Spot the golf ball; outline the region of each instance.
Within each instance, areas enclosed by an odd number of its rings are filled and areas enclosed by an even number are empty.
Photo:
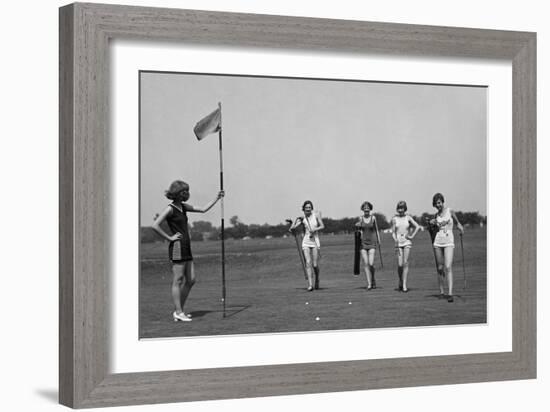
[[[317,316],[315,320],[318,321],[321,319],[318,317]]]
[[[349,302],[349,305],[352,305],[352,302]]]
[[[310,303],[308,302],[304,303],[307,305]]]

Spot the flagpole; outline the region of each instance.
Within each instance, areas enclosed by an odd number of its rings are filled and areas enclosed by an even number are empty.
[[[224,319],[226,316],[226,293],[225,270],[225,254],[224,215],[224,199],[222,196],[221,201],[221,244],[222,266],[222,293],[223,315]],[[223,174],[223,162],[222,139],[221,112],[221,102],[218,103],[220,114],[219,141],[219,148],[220,170],[220,190],[223,191],[224,189]]]

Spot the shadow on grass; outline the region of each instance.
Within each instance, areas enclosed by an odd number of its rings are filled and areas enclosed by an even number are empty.
[[[217,311],[203,310],[198,310],[196,311],[192,311],[188,314],[192,316],[192,318],[199,318],[205,316],[205,315]]]
[[[425,295],[424,297],[430,298],[434,298],[440,300],[442,300],[447,299],[447,295],[437,293],[435,294]]]
[[[242,306],[230,306],[226,307],[225,314],[225,318],[231,317],[251,307],[253,305],[246,305]],[[193,318],[199,318],[203,317],[208,314],[213,313],[223,313],[223,308],[218,310],[201,310],[193,311],[189,313]]]
[[[243,306],[238,306],[230,307],[226,308],[226,318],[233,316],[251,307],[253,305],[247,305]],[[230,310],[233,308],[241,308],[236,310]]]
[[[366,290],[370,292],[373,291],[379,290],[383,290],[386,288],[382,286],[371,287],[373,288],[369,289],[368,290],[367,286],[358,286],[360,287],[355,287],[354,290]]]
[[[443,295],[437,293],[437,294],[424,295],[426,296],[424,297],[430,298],[434,298],[440,300],[447,300],[448,296],[447,294],[443,294]],[[454,299],[460,299],[460,300],[465,302],[466,300],[466,298],[459,294],[453,294]]]

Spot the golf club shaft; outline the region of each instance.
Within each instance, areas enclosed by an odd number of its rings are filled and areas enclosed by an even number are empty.
[[[374,223],[376,232],[378,247],[379,254],[379,258],[381,263],[381,267],[382,269],[384,268],[382,254],[381,247],[381,243],[378,226],[376,219],[375,218]]]
[[[463,275],[464,281],[463,288],[465,291],[466,287],[466,275],[465,266],[464,251],[463,240],[463,236],[461,232],[460,235],[461,249],[462,255],[462,259]]]
[[[296,230],[297,229],[290,229],[289,227],[289,232],[291,232],[295,240],[297,249],[299,256],[305,279],[307,280],[307,276],[306,263],[305,259]],[[286,219],[286,222],[290,224],[290,228],[291,227],[293,226],[292,219]]]

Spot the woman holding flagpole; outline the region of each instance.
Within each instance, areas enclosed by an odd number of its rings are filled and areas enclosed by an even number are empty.
[[[447,301],[450,303],[454,301],[453,294],[453,274],[452,267],[454,251],[454,246],[453,223],[456,222],[459,231],[461,235],[465,232],[462,225],[459,221],[454,211],[450,208],[444,205],[445,200],[441,193],[437,193],[433,195],[432,203],[433,207],[437,209],[436,215],[429,223],[436,231],[433,246],[435,253],[437,266],[440,295],[444,298],[444,279],[447,278],[448,290]]]
[[[412,247],[412,240],[416,235],[420,228],[418,224],[410,215],[406,214],[407,209],[407,205],[405,201],[398,201],[396,208],[396,213],[391,221],[391,228],[392,236],[395,242],[395,247],[397,259],[399,283],[397,290],[406,293],[409,291],[407,284],[409,268],[409,261],[410,251]]]
[[[366,201],[361,204],[361,211],[363,211],[363,216],[359,216],[359,221],[355,224],[356,228],[361,232],[361,256],[364,263],[364,267],[367,281],[367,290],[376,289],[375,274],[375,269],[374,264],[376,248],[378,243],[379,235],[376,217],[372,212],[373,207],[372,203]]]
[[[325,228],[320,213],[314,211],[313,203],[308,199],[302,204],[303,217],[298,217],[291,226],[290,231],[301,225],[303,226],[304,232],[302,243],[302,248],[306,262],[306,269],[308,284],[307,291],[312,291],[319,288],[319,280],[320,270],[318,265],[319,261],[320,248],[319,231]]]
[[[190,187],[185,181],[175,180],[164,194],[171,202],[167,207],[155,220],[152,227],[159,235],[170,242],[168,250],[171,263],[173,276],[171,287],[171,294],[175,309],[172,315],[174,321],[191,321],[191,316],[184,314],[184,306],[190,291],[195,282],[195,274],[188,227],[187,212],[204,213],[210,210],[224,195],[224,191],[219,191],[215,199],[200,209],[186,203],[190,197]],[[163,222],[166,222],[172,234],[166,233],[161,226]]]

